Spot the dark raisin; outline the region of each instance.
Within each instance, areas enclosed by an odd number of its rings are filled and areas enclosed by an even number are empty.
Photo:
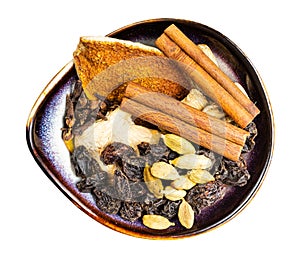
[[[175,201],[171,201],[167,199],[154,199],[156,200],[152,200],[147,203],[144,204],[144,211],[148,214],[154,214],[163,216],[169,219],[171,219],[177,215],[179,206],[181,202],[181,200]]]
[[[225,194],[225,190],[226,186],[220,181],[212,181],[214,182],[209,182],[205,184],[199,184],[193,187],[187,194],[185,198],[187,202],[191,205],[196,214],[200,214],[202,209],[204,208],[212,205],[223,198]]]
[[[119,169],[117,169],[114,174],[114,188],[119,199],[124,200],[130,201],[132,198],[132,194],[129,181],[125,174]]]
[[[84,178],[76,184],[76,185],[79,190],[79,191],[87,193],[88,192],[90,193],[92,189],[93,189],[96,187],[104,189],[106,187],[107,179],[107,173],[103,171],[100,171],[100,172],[89,177]]]
[[[177,215],[179,206],[181,202],[181,200],[176,201],[172,201],[168,200],[167,201],[163,206],[162,210],[161,211],[161,215],[169,219],[171,219],[175,217]]]
[[[242,152],[247,153],[245,152],[249,152],[253,150],[255,145],[255,141],[254,141],[256,137],[258,132],[256,126],[257,125],[253,122],[252,122],[244,129],[250,132],[250,134],[247,138],[244,146]]]
[[[145,159],[140,157],[135,156],[131,156],[123,160],[123,171],[129,180],[136,182],[138,181],[142,181],[143,177],[143,173],[145,165]]]
[[[158,145],[151,144],[150,146],[150,150],[145,156],[146,159],[149,164],[151,165],[156,162],[161,161],[169,162],[168,161],[168,156],[171,150],[168,148],[163,144],[156,144]]]
[[[91,157],[87,149],[83,146],[76,147],[71,157],[72,162],[74,167],[76,176],[81,177],[87,177],[92,175],[100,170],[100,168],[97,162],[92,158]]]
[[[122,159],[124,159],[130,156],[134,156],[135,154],[134,149],[131,147],[125,144],[119,142],[115,142],[107,146],[102,152],[100,156],[100,159],[107,165],[111,164],[116,163],[116,162],[120,164],[122,163]]]
[[[120,211],[120,215],[123,219],[128,220],[132,222],[136,221],[136,220],[142,216],[142,204],[138,202],[123,202]]]
[[[144,209],[147,214],[159,214],[162,207],[161,206],[165,204],[167,200],[165,199],[152,199],[154,200],[146,201],[144,205]]]
[[[107,213],[112,214],[116,214],[118,213],[121,206],[121,201],[118,199],[112,197],[109,192],[104,192],[100,190],[97,188],[95,188],[93,192],[93,193],[95,197],[97,207],[101,210]]]
[[[217,179],[221,181],[225,184],[233,186],[241,186],[239,187],[246,185],[249,179],[250,179],[250,175],[247,169],[247,168],[246,164],[244,160],[241,155],[240,160],[239,160],[235,162],[227,159],[223,158],[218,169],[217,170],[215,177]]]
[[[130,189],[132,193],[132,200],[136,201],[137,202],[144,202],[148,195],[147,196],[148,191],[146,186],[144,182],[133,182],[131,183],[130,184]]]
[[[137,145],[139,152],[140,156],[144,156],[150,153],[150,144],[147,142],[141,142],[141,143]]]

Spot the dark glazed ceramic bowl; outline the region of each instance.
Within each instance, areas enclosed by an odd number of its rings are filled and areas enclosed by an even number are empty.
[[[134,41],[154,46],[154,40],[162,34],[163,30],[173,23],[177,26],[191,39],[196,43],[203,43],[208,45],[216,56],[221,67],[229,76],[242,85],[261,111],[255,120],[258,130],[258,135],[256,139],[256,146],[246,159],[251,178],[246,186],[233,188],[224,198],[211,207],[205,209],[200,215],[196,217],[194,226],[189,231],[178,224],[164,231],[157,231],[149,229],[142,225],[140,221],[133,223],[126,221],[115,215],[109,215],[99,210],[90,194],[79,192],[75,185],[78,180],[71,167],[69,154],[61,138],[61,128],[63,124],[63,118],[65,107],[65,99],[77,77],[73,62],[68,63],[49,83],[39,97],[33,107],[27,123],[26,134],[28,145],[33,156],[40,167],[50,179],[75,205],[97,221],[115,230],[129,235],[146,238],[159,239],[179,238],[198,234],[216,227],[228,221],[240,212],[255,195],[263,181],[271,160],[274,142],[274,127],[271,106],[265,89],[261,79],[252,64],[242,51],[231,41],[226,37],[213,29],[198,23],[184,20],[170,19],[158,19],[139,22],[122,28],[111,33],[107,36]]]

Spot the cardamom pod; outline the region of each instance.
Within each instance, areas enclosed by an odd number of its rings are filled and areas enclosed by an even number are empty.
[[[204,108],[203,109],[202,111],[208,115],[214,117],[218,119],[221,119],[225,117],[225,114],[217,104],[213,103],[213,104],[208,105]]]
[[[183,175],[176,179],[177,180],[172,181],[171,186],[178,190],[188,190],[195,186],[197,184],[195,183],[189,179],[186,175]]]
[[[178,218],[181,225],[188,229],[189,229],[193,226],[194,220],[194,212],[191,206],[190,206],[188,202],[187,202],[183,199],[180,205],[179,204],[178,214]]]
[[[198,169],[193,169],[187,173],[188,178],[192,181],[196,183],[203,184],[207,183],[208,182],[213,181],[215,180],[214,176],[210,175],[212,174],[206,170]]]
[[[172,201],[176,201],[181,199],[186,195],[186,191],[184,190],[179,190],[174,188],[170,186],[166,186],[164,190],[163,191],[165,198],[166,198]]]
[[[163,136],[163,140],[166,146],[167,146],[172,150],[178,153],[179,154],[192,154],[196,152],[195,148],[192,143],[191,143],[187,140],[177,135],[173,134],[167,134]]]
[[[184,169],[207,169],[211,167],[212,163],[212,161],[207,157],[203,155],[191,154],[187,154],[178,157],[174,159],[169,161],[169,163],[179,168]]]
[[[163,197],[163,192],[162,194],[163,186],[162,182],[160,179],[153,177],[150,171],[150,167],[147,163],[144,169],[144,173],[143,174],[145,183],[148,189],[155,197],[160,199],[161,198]]]
[[[178,178],[179,176],[178,172],[177,172],[176,168],[169,164],[165,162],[157,162],[153,164],[151,168],[151,173],[154,177],[166,180],[174,180]]]
[[[217,66],[219,66],[216,58],[211,49],[205,44],[198,44],[198,47],[204,52],[206,56],[210,58]]]
[[[162,216],[152,214],[154,215],[144,215],[142,219],[144,225],[152,229],[156,229],[161,230],[169,228],[170,226],[174,226],[176,224],[172,222],[171,222],[166,218]]]
[[[201,110],[208,104],[208,102],[206,98],[199,90],[195,89],[191,89],[189,93],[181,102],[190,106],[196,109]]]

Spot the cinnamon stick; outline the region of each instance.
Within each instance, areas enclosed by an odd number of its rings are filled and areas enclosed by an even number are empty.
[[[159,111],[151,108],[128,98],[124,97],[121,103],[120,107],[122,110],[142,119],[163,129],[187,139],[195,143],[213,151],[225,157],[234,161],[238,161],[242,148],[242,146],[229,141],[219,137],[199,128],[197,128],[187,123],[169,115]]]
[[[183,68],[208,96],[218,103],[223,110],[240,126],[244,128],[253,120],[253,116],[215,80],[199,65],[191,58],[175,43],[165,34],[162,34],[156,41],[156,46],[169,57],[178,61],[179,65]]]
[[[254,117],[259,114],[259,110],[251,100],[245,96],[245,95],[233,82],[207,55],[191,40],[180,30],[173,24],[172,24],[164,31],[169,38],[171,39],[182,49],[209,74],[225,89]]]
[[[157,92],[155,92],[136,83],[131,82],[127,85],[124,96],[140,103],[156,109],[162,112],[167,113],[194,126],[199,128],[240,145],[243,146],[245,143],[247,136],[249,136],[249,132],[235,126],[219,119],[210,116],[205,113],[164,94]]]

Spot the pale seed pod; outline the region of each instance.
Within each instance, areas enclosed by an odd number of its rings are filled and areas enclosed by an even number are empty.
[[[169,161],[169,163],[179,168],[184,169],[207,169],[211,167],[212,163],[212,161],[207,157],[203,155],[191,154],[187,154],[178,157],[174,159]]]
[[[162,216],[152,214],[154,215],[144,215],[142,219],[144,225],[148,227],[148,228],[160,230],[166,229],[170,227],[175,225],[175,223],[171,222],[166,218]]]
[[[153,164],[151,168],[151,173],[154,177],[166,180],[174,180],[178,178],[179,176],[178,172],[177,172],[176,168],[169,164],[165,162],[157,162]]]
[[[172,201],[176,201],[181,199],[186,196],[186,191],[184,190],[178,190],[170,186],[166,186],[164,190],[163,191],[165,198],[166,198]]]
[[[208,104],[208,102],[205,96],[199,90],[195,89],[191,89],[187,96],[181,101],[181,102],[190,106],[196,109],[201,110]]]
[[[216,58],[211,49],[205,44],[198,44],[198,47],[204,52],[206,56],[210,58],[217,66],[219,66]]]
[[[163,136],[162,135],[165,145],[167,146],[172,150],[178,153],[179,154],[192,154],[196,152],[195,148],[192,143],[185,139],[177,135],[173,134],[167,134]]]
[[[248,99],[249,97],[247,93],[240,83],[236,82],[233,83],[239,88],[242,93],[244,93],[244,94]]]
[[[209,105],[208,104],[205,108],[204,107],[202,111],[208,115],[215,118],[220,119],[224,118],[225,116],[225,112],[221,110],[219,106],[217,104],[213,103]]]
[[[197,184],[195,183],[188,178],[187,175],[183,175],[176,179],[177,180],[172,181],[171,186],[178,190],[188,190],[195,186]]]
[[[187,173],[188,178],[192,181],[196,183],[203,184],[210,182],[215,180],[214,176],[210,175],[212,174],[206,170],[198,169],[193,169]]]
[[[188,202],[187,202],[183,199],[180,205],[179,204],[178,214],[178,218],[181,225],[188,229],[189,229],[193,226],[194,222],[194,212],[192,208],[189,204]]]
[[[144,180],[146,185],[148,189],[155,197],[160,199],[161,198],[163,197],[163,192],[162,194],[163,186],[162,182],[159,178],[153,177],[150,171],[150,166],[147,164],[145,165],[143,176],[144,174]]]

